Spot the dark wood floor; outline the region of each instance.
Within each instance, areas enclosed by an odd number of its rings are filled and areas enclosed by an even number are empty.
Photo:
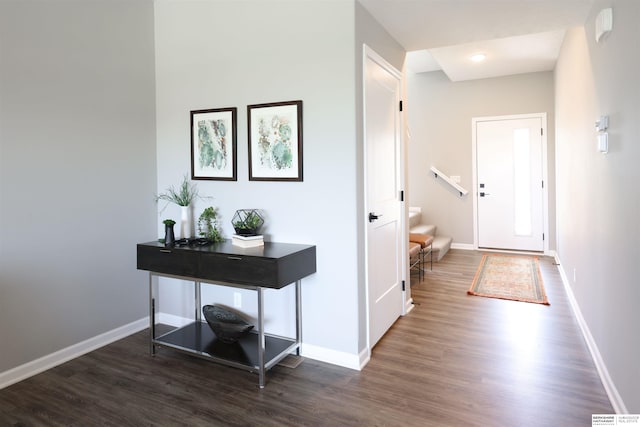
[[[412,291],[416,306],[410,314],[400,319],[374,349],[372,361],[360,372],[307,359],[295,369],[278,366],[268,372],[266,389],[257,389],[257,375],[165,350],[153,358],[148,355],[147,332],[139,333],[0,391],[0,426],[139,426],[144,425],[183,426],[290,426],[590,426],[591,414],[613,412],[572,314],[557,271],[551,259],[542,258],[541,267],[551,307],[465,295],[482,255],[478,252],[453,250],[420,282],[413,282]]]

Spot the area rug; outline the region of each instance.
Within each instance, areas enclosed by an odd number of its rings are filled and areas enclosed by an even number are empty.
[[[471,286],[467,293],[471,295],[550,305],[545,292],[537,257],[523,256],[509,256],[492,254],[483,256]]]

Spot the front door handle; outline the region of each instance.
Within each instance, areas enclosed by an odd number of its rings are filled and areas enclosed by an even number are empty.
[[[383,215],[377,215],[372,212],[370,212],[368,216],[369,222],[372,222],[376,220]]]

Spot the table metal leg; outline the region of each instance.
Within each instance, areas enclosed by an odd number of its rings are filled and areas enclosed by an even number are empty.
[[[297,280],[295,283],[296,315],[296,340],[297,346],[296,351],[296,355],[300,356],[301,351],[302,333],[302,318],[301,295],[301,280]]]
[[[201,282],[197,281],[194,282],[195,292],[195,312],[194,317],[196,322],[200,322],[201,320]]]
[[[155,300],[153,290],[153,274],[149,272],[149,308],[150,312],[149,313],[150,325],[149,329],[150,339],[150,352],[151,356],[155,356],[155,347],[154,343],[155,337]]]
[[[257,290],[258,294],[258,372],[260,388],[264,388],[265,379],[264,358],[265,343],[264,332],[264,300],[263,289],[259,286]]]
[[[257,288],[258,298],[258,317],[259,339],[258,346],[259,380],[259,387],[264,389],[265,383],[265,342],[264,319],[264,315],[263,308],[264,310],[263,290],[262,286]]]

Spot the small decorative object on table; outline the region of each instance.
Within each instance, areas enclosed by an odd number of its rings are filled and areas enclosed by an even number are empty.
[[[172,186],[167,189],[165,193],[161,193],[155,197],[156,202],[162,200],[168,203],[173,203],[181,207],[180,238],[188,238],[192,237],[192,219],[191,221],[192,214],[190,208],[191,204],[196,198],[200,198],[197,187],[195,184],[190,183],[187,175],[185,175],[182,182],[177,190]]]
[[[171,219],[165,219],[163,222],[165,226],[165,235],[164,242],[165,246],[173,246],[175,243],[174,229],[173,228],[175,224],[175,221]]]
[[[225,343],[233,343],[247,334],[255,327],[245,321],[242,317],[235,313],[216,305],[206,305],[202,308],[205,319],[215,334],[217,339]]]
[[[217,218],[217,209],[211,206],[204,209],[198,220],[198,229],[199,235],[211,243],[219,242],[224,240],[221,234]]]
[[[246,248],[264,246],[263,236],[261,235],[250,236],[234,235],[232,238],[232,244],[239,247]]]
[[[236,211],[232,220],[232,224],[236,233],[232,238],[232,245],[245,248],[252,247],[263,246],[264,244],[263,236],[258,234],[261,226],[263,225],[264,220],[258,209],[241,209]]]
[[[258,235],[260,228],[264,223],[264,219],[258,209],[241,209],[236,211],[232,219],[232,224],[237,235],[244,236],[254,236]]]

